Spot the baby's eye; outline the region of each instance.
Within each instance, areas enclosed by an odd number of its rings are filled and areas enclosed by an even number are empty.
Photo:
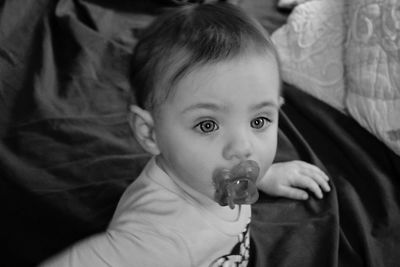
[[[198,129],[203,133],[210,133],[219,129],[218,125],[212,120],[206,120],[199,123],[194,127]]]
[[[254,119],[253,119],[250,124],[252,128],[259,129],[263,128],[265,126],[272,121],[270,121],[270,120],[264,117],[259,117]]]

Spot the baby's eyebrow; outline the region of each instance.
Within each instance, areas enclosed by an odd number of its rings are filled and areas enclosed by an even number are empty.
[[[185,108],[182,112],[182,113],[186,113],[194,110],[203,109],[214,111],[226,111],[227,107],[223,105],[219,105],[215,103],[207,102],[199,102],[201,103],[196,103]],[[279,108],[279,104],[273,101],[265,101],[258,103],[251,107],[250,108],[251,111],[259,110],[263,108],[272,108],[277,109]]]
[[[192,110],[203,109],[207,109],[213,111],[220,111],[226,109],[224,106],[218,105],[214,103],[205,102],[203,103],[196,103],[185,108],[182,112],[182,113],[186,113],[192,111]]]
[[[251,107],[251,110],[257,110],[267,107],[274,108],[278,109],[279,108],[279,104],[273,101],[264,101],[262,102],[257,104]]]

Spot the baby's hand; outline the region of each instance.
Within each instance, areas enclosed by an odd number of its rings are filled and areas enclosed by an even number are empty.
[[[287,197],[288,198],[303,200],[307,199],[309,195],[305,189],[307,189],[316,195],[320,200],[323,196],[323,191],[328,192],[330,191],[330,187],[328,183],[329,178],[324,172],[314,165],[301,161],[289,161],[291,162],[273,163],[265,175],[258,181],[257,186],[259,189],[270,195],[275,196]]]

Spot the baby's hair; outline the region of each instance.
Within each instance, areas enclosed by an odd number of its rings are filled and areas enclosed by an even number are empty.
[[[135,94],[137,106],[151,111],[167,98],[175,84],[185,75],[194,70],[194,67],[198,67],[208,63],[215,63],[234,58],[247,52],[257,52],[261,55],[271,54],[279,64],[276,51],[267,33],[261,25],[238,7],[227,3],[215,3],[211,4],[190,4],[178,7],[160,16],[147,28],[143,32],[133,52],[130,76],[132,88]]]

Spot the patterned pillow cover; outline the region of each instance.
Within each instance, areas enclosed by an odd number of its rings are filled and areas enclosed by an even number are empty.
[[[282,74],[284,81],[292,84],[341,111],[345,111],[344,100],[345,91],[344,88],[344,81],[343,46],[345,37],[343,13],[343,0],[323,0],[319,1],[313,0],[306,1],[302,0],[294,1],[283,0],[278,4],[281,6],[291,6],[297,3],[298,5],[292,10],[287,23],[272,34],[272,40],[276,44],[282,65]]]
[[[400,1],[396,0],[281,0],[279,4],[283,6],[296,5],[288,19],[288,23],[273,33],[272,38],[276,45],[282,61],[283,79],[343,112],[346,112],[382,141],[396,153],[400,155]]]
[[[347,10],[349,28],[345,52],[346,81],[347,95],[345,103],[349,113],[363,126],[375,135],[400,156],[400,1],[396,0],[351,0]]]

